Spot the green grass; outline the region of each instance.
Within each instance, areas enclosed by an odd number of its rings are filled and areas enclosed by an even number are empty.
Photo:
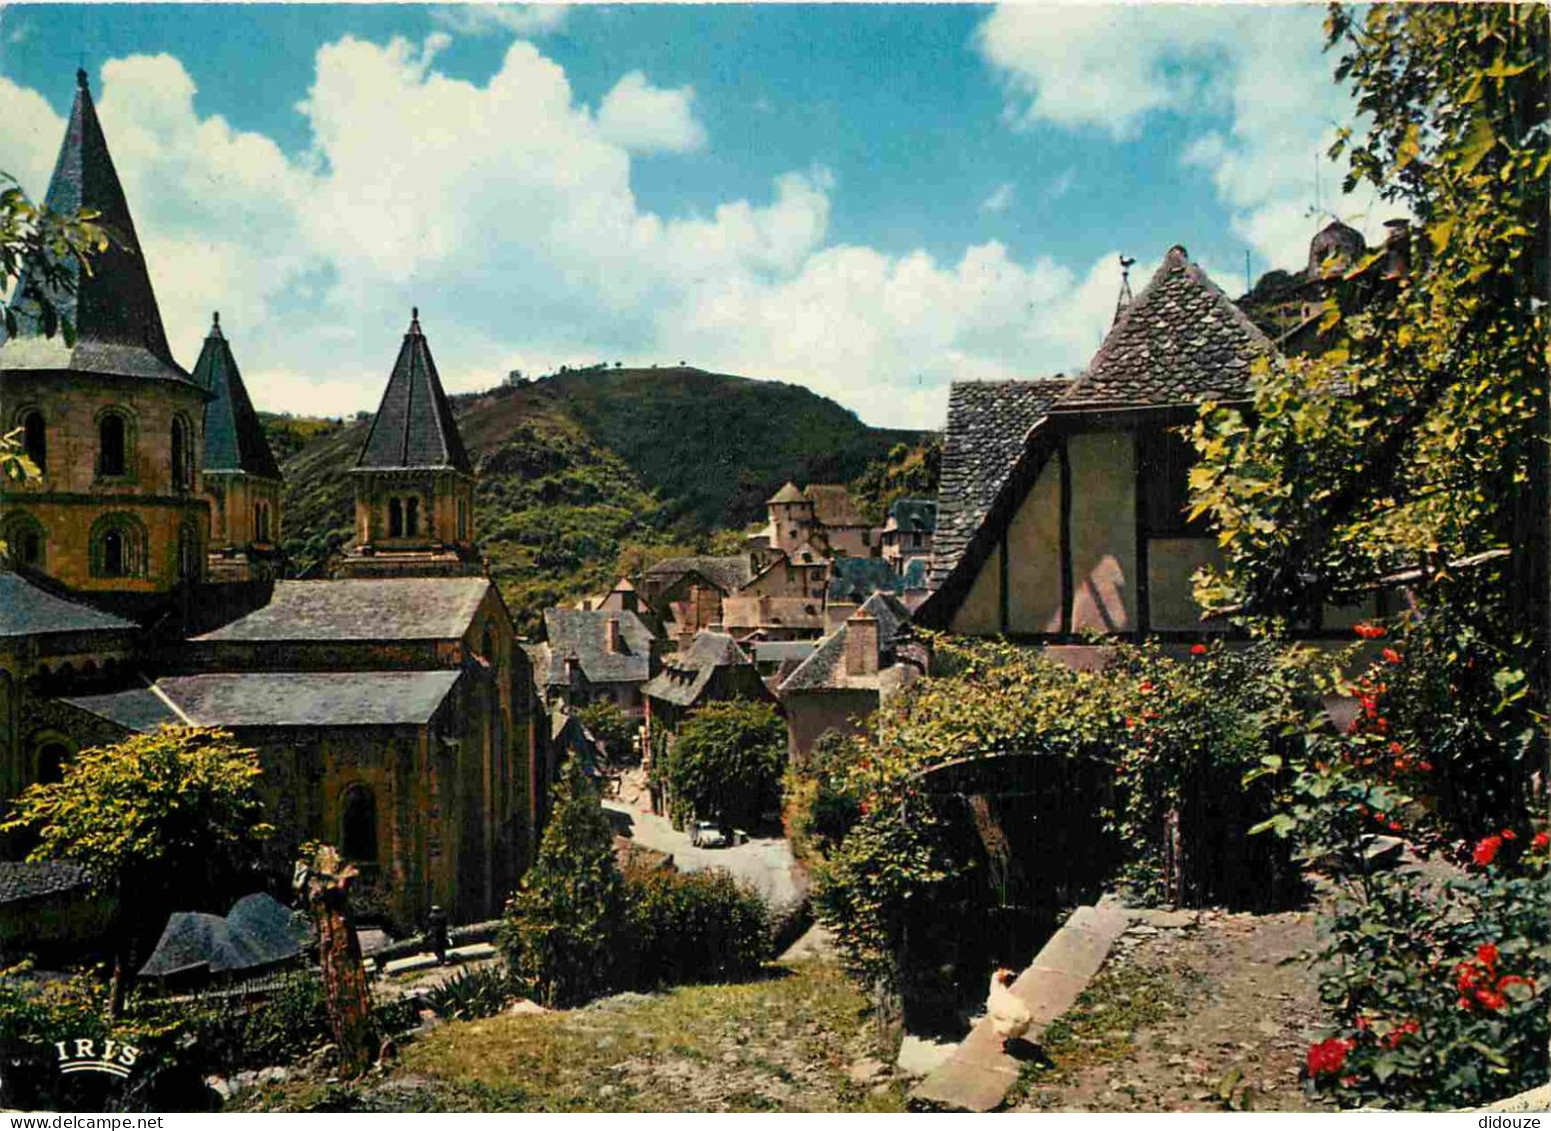
[[[903,1089],[897,1085],[878,1095],[850,1084],[845,1069],[866,1050],[867,1002],[833,964],[816,962],[769,968],[769,976],[749,983],[684,987],[657,995],[626,995],[577,1010],[450,1023],[408,1046],[387,1073],[348,1087],[299,1081],[243,1096],[239,1105],[248,1110],[394,1110],[567,1112],[598,1111],[903,1111]]]

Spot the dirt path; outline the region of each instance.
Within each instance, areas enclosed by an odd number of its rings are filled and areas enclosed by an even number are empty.
[[[1313,978],[1302,962],[1283,962],[1315,944],[1312,912],[1258,915],[1203,912],[1193,926],[1172,929],[1140,924],[1123,936],[1109,962],[1069,1018],[1064,1034],[1051,1034],[1050,1068],[1026,1073],[1025,1094],[1014,1110],[1121,1111],[1212,1111],[1226,1108],[1280,1111],[1331,1110],[1303,1093],[1298,1076],[1308,1047],[1319,1031],[1321,1015]],[[1141,1019],[1133,1028],[1127,1015]]]

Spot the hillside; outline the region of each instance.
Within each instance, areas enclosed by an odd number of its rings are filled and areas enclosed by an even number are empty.
[[[849,481],[861,476],[902,443],[916,443],[917,433],[870,429],[844,408],[801,387],[711,374],[692,369],[578,371],[452,400],[462,436],[481,474],[476,496],[477,532],[521,631],[535,631],[543,608],[607,588],[624,557],[628,562],[679,552],[733,549],[740,529],[763,513],[763,501],[786,480]],[[342,424],[265,416],[273,445],[284,457],[286,550],[295,576],[318,568],[352,537],[353,491],[348,471],[365,437],[366,420]]]

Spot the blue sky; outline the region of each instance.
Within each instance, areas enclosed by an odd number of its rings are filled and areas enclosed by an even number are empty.
[[[1316,154],[1351,110],[1321,52],[1322,7],[839,5],[454,7],[299,5],[10,5],[0,15],[0,164],[42,194],[83,59],[128,193],[175,351],[191,364],[212,309],[220,309],[256,401],[265,409],[342,412],[375,404],[411,303],[419,303],[445,382],[454,390],[487,387],[512,367],[540,373],[561,363],[676,363],[807,383],[877,424],[940,427],[949,380],[1038,375],[1083,366],[1104,331],[1118,286],[1117,253],[1138,257],[1138,285],[1171,243],[1183,242],[1231,294],[1242,291],[1246,250],[1254,271],[1299,264],[1312,231]],[[1332,193],[1336,171],[1322,173],[1324,205],[1373,233],[1388,215]]]

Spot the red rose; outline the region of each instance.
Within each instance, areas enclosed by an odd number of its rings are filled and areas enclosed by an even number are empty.
[[[1479,947],[1477,951],[1477,961],[1489,967],[1495,966],[1499,959],[1499,951],[1496,945],[1488,943]]]
[[[1433,764],[1429,761],[1424,761],[1418,762],[1418,769],[1424,772],[1432,772],[1433,768]]]
[[[1517,835],[1511,828],[1504,828],[1500,834],[1503,840],[1508,841],[1517,840]]]
[[[1205,644],[1197,643],[1191,647],[1190,652],[1192,656],[1201,656],[1206,654],[1208,649]]]
[[[1532,851],[1539,851],[1551,846],[1551,835],[1546,832],[1539,832],[1532,838],[1530,846]]]
[[[1311,1076],[1334,1075],[1340,1071],[1345,1062],[1350,1043],[1345,1040],[1332,1038],[1310,1045],[1307,1056],[1307,1069]]]
[[[1153,683],[1149,680],[1142,680],[1139,685],[1139,691],[1143,693],[1150,693],[1154,688]]]
[[[1506,998],[1502,994],[1490,989],[1477,990],[1476,998],[1481,1006],[1490,1011],[1500,1010],[1506,1003]]]
[[[1360,623],[1354,626],[1353,631],[1361,638],[1367,640],[1380,638],[1386,635],[1386,629],[1380,626],[1364,623]]]
[[[1387,647],[1381,650],[1381,655],[1385,662],[1392,664],[1399,664],[1401,661],[1401,654],[1393,648]]]
[[[1397,822],[1391,821],[1388,826],[1391,831],[1398,833],[1402,831],[1402,825]]]
[[[1485,838],[1478,842],[1473,851],[1473,861],[1477,866],[1486,867],[1491,865],[1502,846],[1503,841],[1501,837],[1493,835]]]

